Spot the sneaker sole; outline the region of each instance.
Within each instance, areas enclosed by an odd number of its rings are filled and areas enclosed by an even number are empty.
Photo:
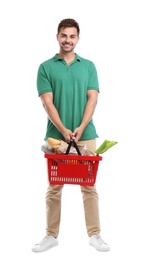
[[[32,248],[32,251],[36,253],[38,253],[46,251],[51,248],[57,246],[58,246],[58,242],[55,243],[51,245],[46,248],[42,249],[36,249]]]
[[[110,248],[105,249],[107,248],[104,249],[100,249],[95,247],[93,244],[89,243],[92,247],[94,247],[97,251],[102,252],[106,252],[110,251]]]

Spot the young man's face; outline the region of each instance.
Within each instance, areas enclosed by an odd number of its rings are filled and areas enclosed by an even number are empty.
[[[59,43],[60,49],[65,53],[70,53],[75,47],[79,40],[79,35],[78,37],[77,29],[74,27],[68,27],[66,28],[61,28],[60,32],[59,33],[58,35],[57,33],[57,39]]]

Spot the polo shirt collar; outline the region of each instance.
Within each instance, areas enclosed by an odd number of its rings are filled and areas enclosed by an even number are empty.
[[[53,57],[55,62],[57,62],[59,60],[63,60],[63,59],[58,57],[58,54],[57,54]],[[81,57],[75,53],[76,57],[75,58],[76,61],[81,61]]]

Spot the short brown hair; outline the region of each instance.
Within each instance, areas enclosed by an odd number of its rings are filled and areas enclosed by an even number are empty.
[[[58,26],[57,33],[59,34],[61,28],[71,27],[75,27],[77,30],[78,36],[80,32],[79,24],[73,19],[67,18],[68,19],[64,19],[61,21],[60,22]]]

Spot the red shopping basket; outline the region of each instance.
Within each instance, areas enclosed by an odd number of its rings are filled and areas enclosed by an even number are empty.
[[[81,155],[77,146],[73,139],[70,143],[66,152],[66,154],[45,154],[44,157],[47,158],[47,162],[48,178],[50,184],[54,185],[75,184],[83,186],[92,186],[95,184],[96,180],[99,163],[100,160],[102,160],[102,157],[98,155],[96,156],[85,156]],[[78,155],[72,154],[68,154],[72,141],[78,153]]]

